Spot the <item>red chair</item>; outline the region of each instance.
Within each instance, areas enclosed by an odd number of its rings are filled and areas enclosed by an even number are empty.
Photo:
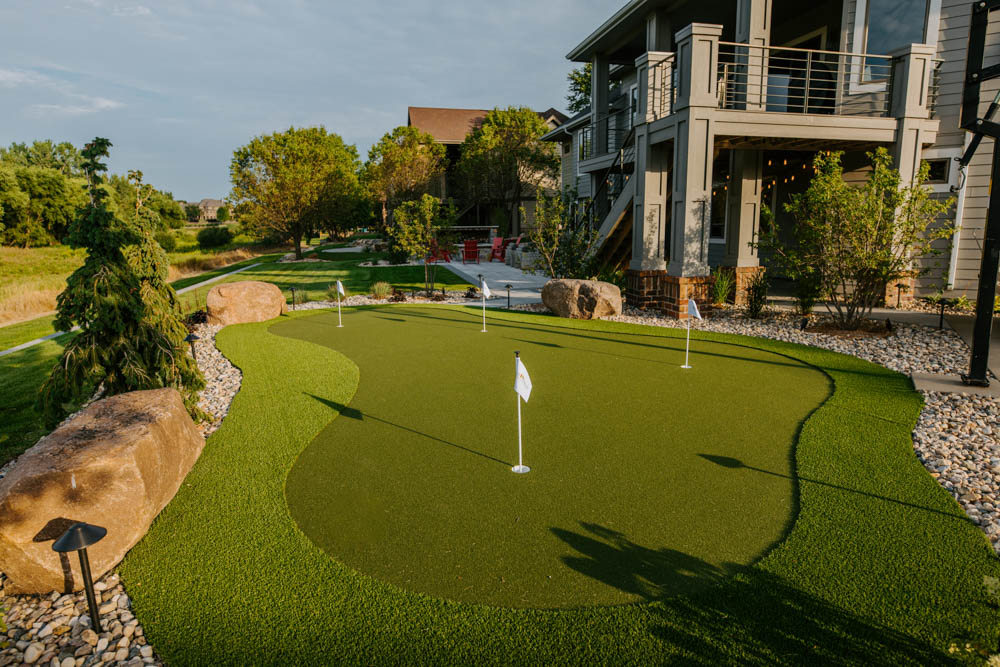
[[[489,261],[491,262],[495,259],[499,259],[502,263],[504,259],[504,254],[507,242],[501,237],[494,237]]]
[[[436,240],[432,240],[430,246],[430,251],[426,263],[433,263],[437,261],[451,262],[451,255],[447,249],[439,246]]]
[[[463,264],[474,261],[479,264],[479,251],[477,241],[473,239],[468,239],[463,242],[462,260]]]

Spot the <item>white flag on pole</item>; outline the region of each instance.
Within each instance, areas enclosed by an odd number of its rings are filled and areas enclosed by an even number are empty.
[[[688,299],[688,314],[691,316],[701,320],[703,319],[699,311],[696,303],[694,299]]]
[[[515,390],[526,403],[529,399],[532,388],[532,385],[530,377],[526,368],[518,357],[516,365],[516,369]]]
[[[342,283],[340,280],[337,280],[336,283],[337,292],[339,295],[346,296],[346,293]]]
[[[482,292],[485,298],[491,298],[491,291],[485,279],[483,279],[481,283]]]

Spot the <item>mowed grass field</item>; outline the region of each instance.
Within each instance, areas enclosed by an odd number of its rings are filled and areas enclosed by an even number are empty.
[[[693,334],[691,375],[677,376],[683,331],[605,322],[580,322],[520,313],[492,313],[482,335],[474,309],[401,306],[345,313],[345,329],[335,329],[331,313],[293,312],[273,322],[229,327],[218,335],[219,348],[244,372],[241,392],[179,492],[119,568],[147,637],[169,664],[790,664],[925,665],[977,660],[965,647],[993,651],[1000,637],[995,606],[983,590],[983,576],[1000,576],[1000,564],[983,534],[916,460],[910,435],[923,401],[906,377],[856,358],[776,341],[703,333]],[[503,551],[480,550],[478,539],[520,541],[518,513],[538,538],[538,553],[525,553],[525,575],[538,584],[539,563],[602,596],[595,606],[460,602],[448,576],[460,558],[484,564],[470,579],[484,593]],[[513,348],[523,353],[536,386],[524,413],[528,477],[504,470],[514,457]],[[803,395],[777,398],[800,422],[791,448],[788,424],[753,397],[732,396],[726,379],[707,377],[727,370],[745,379],[738,391]],[[376,360],[377,349],[399,343],[392,327],[412,329],[413,340],[394,365]],[[613,481],[640,485],[622,490],[617,508],[596,468],[609,465]],[[352,479],[355,474],[387,498],[386,513]],[[606,459],[572,449],[597,440],[612,452]],[[691,425],[675,405],[727,426]],[[425,550],[441,549],[446,533],[454,556],[435,562]],[[386,548],[398,567],[382,571],[380,550]],[[605,593],[642,602],[607,605]],[[477,514],[488,526],[468,526],[464,512]],[[396,381],[412,388],[403,398],[389,386]],[[562,372],[579,381],[570,389],[556,378]],[[636,400],[648,385],[664,393]],[[594,416],[572,403],[590,399]],[[588,498],[591,493],[608,501],[604,511]],[[335,536],[320,524],[354,531]],[[636,372],[634,386],[618,375]]]

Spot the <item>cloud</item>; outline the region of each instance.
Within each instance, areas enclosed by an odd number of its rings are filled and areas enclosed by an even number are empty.
[[[152,14],[152,11],[147,7],[140,5],[133,5],[129,6],[117,5],[112,11],[113,15],[121,17],[132,17],[147,16]]]
[[[53,93],[66,98],[65,103],[53,103],[49,102],[32,104],[27,107],[29,113],[35,115],[43,114],[76,115],[87,114],[117,109],[125,106],[121,102],[104,97],[87,95],[77,92],[70,83],[47,76],[36,71],[0,68],[0,87],[12,88],[21,87],[30,87],[39,89],[44,92]]]

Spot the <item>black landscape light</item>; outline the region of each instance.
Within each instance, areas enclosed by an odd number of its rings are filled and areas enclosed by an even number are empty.
[[[99,634],[104,632],[100,623],[99,610],[96,600],[87,552],[87,548],[103,539],[107,533],[107,529],[81,522],[77,522],[68,528],[65,533],[54,542],[52,547],[54,551],[61,553],[68,553],[76,550],[79,554],[80,566],[94,632]]]
[[[806,329],[808,325],[808,319],[807,317],[803,317],[800,323],[800,331],[806,331]]]
[[[897,283],[895,286],[897,290],[897,304],[896,308],[899,309],[900,307],[901,298],[902,290],[907,286],[903,283]]]
[[[292,287],[290,288],[292,299],[292,308],[290,309],[294,310],[295,306],[296,298],[295,296],[296,288]]]
[[[945,305],[945,299],[941,299],[940,302],[939,326],[939,330],[943,329],[944,316],[946,303]]]
[[[184,341],[189,343],[191,351],[191,355],[197,365],[197,359],[195,353],[195,342],[201,339],[200,337],[194,333],[190,333],[185,337]]]
[[[506,284],[505,287],[507,291],[507,308],[510,309],[511,307],[511,299],[510,292],[512,288],[512,284]]]
[[[890,318],[886,317],[886,331],[890,333],[894,332],[894,328]]]

